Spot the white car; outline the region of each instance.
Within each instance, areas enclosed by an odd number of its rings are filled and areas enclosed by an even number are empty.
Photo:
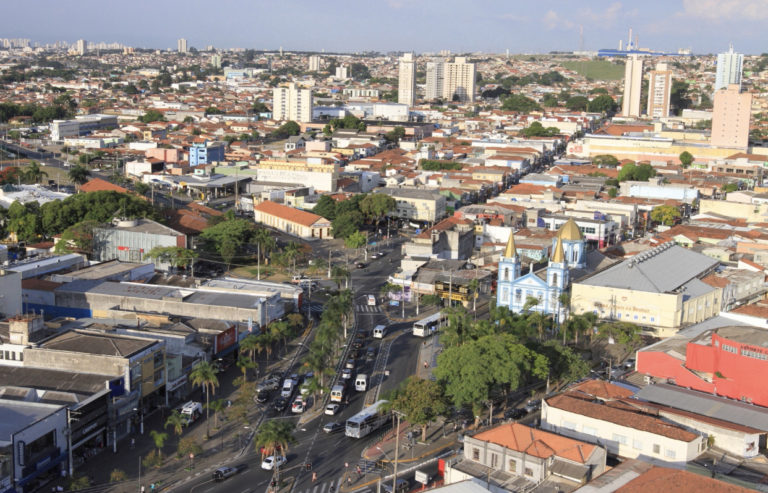
[[[271,470],[275,467],[279,467],[283,465],[287,460],[284,456],[267,456],[263,461],[261,465],[262,469]]]
[[[292,413],[303,413],[305,409],[305,403],[301,397],[299,396],[293,401],[291,409]]]
[[[367,295],[367,305],[370,306],[376,306],[376,299],[374,295],[370,294],[371,295]]]
[[[346,368],[342,370],[341,377],[343,379],[351,379],[352,377],[352,370],[347,368]]]
[[[340,407],[340,405],[336,403],[333,403],[329,404],[325,407],[324,414],[329,415],[334,415],[339,411]]]

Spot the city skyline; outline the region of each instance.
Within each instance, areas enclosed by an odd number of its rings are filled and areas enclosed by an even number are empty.
[[[224,0],[216,10],[200,0],[186,1],[168,0],[160,4],[139,0],[105,23],[102,3],[91,0],[80,0],[75,16],[71,7],[48,0],[41,0],[33,10],[20,1],[4,5],[6,16],[16,21],[2,31],[0,37],[25,38],[43,44],[81,39],[119,43],[140,48],[174,49],[178,38],[187,38],[190,47],[243,48],[275,50],[282,46],[285,50],[330,52],[395,51],[435,52],[445,49],[455,52],[522,53],[616,48],[620,39],[625,41],[630,26],[638,36],[640,46],[660,50],[691,49],[693,53],[714,54],[724,51],[731,41],[739,53],[758,54],[766,50],[757,30],[768,18],[764,0],[675,0],[671,2],[649,1],[640,9],[628,2],[590,2],[576,6],[567,0],[554,0],[531,5],[515,5],[499,0],[490,0],[470,6],[458,0],[435,1],[389,0],[359,4],[346,0],[337,0],[331,8],[304,0],[297,0],[290,5],[259,2],[255,5],[241,0]],[[302,25],[300,30],[285,27]],[[366,17],[377,22],[365,22]]]

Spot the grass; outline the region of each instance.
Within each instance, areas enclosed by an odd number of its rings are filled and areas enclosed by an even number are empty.
[[[604,60],[592,60],[588,61],[566,61],[562,62],[563,67],[576,72],[586,78],[593,80],[619,80],[623,78],[625,69],[623,64],[616,64],[612,62]]]

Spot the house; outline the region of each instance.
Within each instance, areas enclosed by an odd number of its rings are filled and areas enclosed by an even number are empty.
[[[554,491],[570,491],[603,473],[606,466],[606,450],[602,447],[517,423],[507,423],[465,438],[463,455],[457,461],[445,467],[445,483],[449,484],[473,478],[486,479],[489,491],[527,491],[545,483]]]
[[[413,221],[428,222],[436,222],[446,216],[446,197],[442,195],[436,190],[412,188],[402,188],[386,187],[373,192],[376,193],[383,193],[390,196],[396,200],[396,209],[389,214],[392,216]]]
[[[267,200],[253,207],[255,221],[293,235],[307,239],[322,239],[331,237],[331,222],[325,218],[321,216]]]
[[[403,250],[406,256],[454,259],[467,259],[471,256],[474,243],[474,223],[466,219],[462,219],[452,216],[441,221],[413,238],[407,243],[403,245]]]

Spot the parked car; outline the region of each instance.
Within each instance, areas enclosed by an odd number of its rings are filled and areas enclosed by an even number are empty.
[[[529,400],[525,406],[524,408],[527,413],[530,413],[540,409],[541,404],[541,400]]]
[[[261,465],[262,469],[269,470],[282,466],[287,460],[284,456],[268,456],[263,460]]]
[[[292,413],[303,413],[305,409],[305,403],[302,397],[298,396],[294,401],[291,408]]]
[[[366,359],[367,361],[371,361],[376,358],[377,348],[373,346],[372,346],[367,348],[366,353]]]
[[[323,430],[326,433],[334,433],[340,431],[344,429],[344,425],[340,423],[336,422],[329,422],[324,425]]]
[[[271,393],[270,391],[266,390],[262,390],[257,393],[255,400],[256,402],[261,404],[265,403],[269,400]]]
[[[366,264],[362,262],[357,262],[355,265],[356,268],[360,269],[364,269],[366,266]]]
[[[280,386],[280,378],[270,377],[257,385],[256,390],[259,391],[265,390],[268,391],[272,391],[277,390]]]
[[[345,368],[348,369],[352,370],[355,369],[356,365],[356,363],[354,359],[348,359],[345,364]]]
[[[635,365],[635,359],[633,358],[629,358],[631,359],[626,360],[624,364],[624,368],[629,369],[634,369]]]
[[[287,408],[288,404],[288,399],[284,397],[279,397],[274,401],[273,406],[273,407],[276,412],[282,412]]]
[[[340,409],[340,405],[336,403],[331,403],[325,406],[324,414],[329,415],[335,415]]]
[[[352,370],[347,368],[346,368],[342,370],[341,377],[343,379],[347,379],[347,380],[352,378]]]
[[[512,409],[508,409],[504,414],[505,419],[512,419],[517,420],[524,417],[529,413],[523,408],[514,408]]]

